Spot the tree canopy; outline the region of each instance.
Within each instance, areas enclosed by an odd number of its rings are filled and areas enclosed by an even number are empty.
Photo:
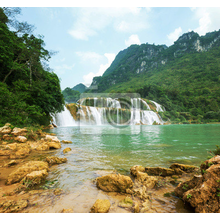
[[[44,68],[43,62],[46,62],[50,59],[51,53],[45,49],[45,45],[42,37],[35,37],[32,33],[33,26],[26,23],[27,22],[20,23],[15,19],[15,15],[21,11],[19,9],[7,8],[0,8],[0,90],[0,125],[9,122],[15,125],[49,124],[50,118],[50,114],[59,112],[63,110],[64,100],[60,87],[60,81],[56,74]]]

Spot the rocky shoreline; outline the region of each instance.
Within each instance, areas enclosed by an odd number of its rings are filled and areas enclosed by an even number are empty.
[[[113,212],[142,213],[177,213],[187,212],[210,213],[216,213],[220,212],[220,156],[217,155],[212,158],[207,160],[198,167],[174,163],[169,168],[155,167],[145,167],[136,165],[130,168],[130,175],[124,175],[114,172],[103,172],[91,183],[92,187],[96,187],[99,191],[98,195],[92,198],[92,204],[87,212],[100,213]],[[47,186],[55,184],[46,178],[54,165],[68,162],[67,158],[63,157],[57,157],[52,155],[54,151],[61,150],[61,144],[67,144],[72,142],[64,140],[60,141],[55,135],[44,132],[40,129],[34,131],[28,128],[16,128],[8,123],[0,129],[0,213],[25,212],[35,212],[37,206],[39,211],[43,205],[54,206],[55,212],[76,212],[73,209],[61,202],[62,208],[57,201],[69,200],[68,194],[61,189]],[[72,149],[68,147],[61,151],[63,155],[68,154]],[[37,157],[32,156],[37,154]]]

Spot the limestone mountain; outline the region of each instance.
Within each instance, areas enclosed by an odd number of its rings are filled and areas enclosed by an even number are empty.
[[[144,98],[155,101],[163,105],[167,111],[167,117],[184,121],[190,114],[191,120],[204,121],[209,120],[220,121],[220,58],[220,30],[201,36],[194,32],[185,33],[172,45],[168,47],[164,45],[152,45],[147,43],[140,45],[133,45],[122,51],[120,51],[111,65],[102,76],[93,78],[93,81],[90,87],[90,93],[99,92],[122,93],[120,92],[138,93]]]
[[[220,45],[220,30],[208,33],[204,36],[200,36],[196,33],[192,31],[184,34],[172,45],[169,48],[165,45],[152,45],[147,43],[140,45],[132,45],[126,49],[122,51],[120,51],[111,65],[104,73],[103,76],[98,77],[94,77],[91,86],[97,86],[97,92],[102,92],[110,88],[115,85],[128,81],[135,77],[139,75],[148,73],[153,70],[157,69],[160,70],[168,64],[187,54],[193,54],[197,53],[206,52],[212,48]]]
[[[80,83],[78,84],[71,89],[77,91],[81,93],[85,92],[85,91],[87,88],[84,84]]]

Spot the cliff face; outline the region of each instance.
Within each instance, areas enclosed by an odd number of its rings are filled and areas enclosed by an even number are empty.
[[[204,36],[200,36],[196,33],[192,31],[184,34],[172,45],[169,48],[165,45],[152,45],[147,43],[140,45],[132,45],[128,48],[122,51],[120,51],[111,65],[105,72],[102,77],[95,77],[91,85],[96,92],[100,92],[104,91],[114,85],[131,80],[133,76],[134,77],[138,76],[138,75],[147,73],[155,69],[162,68],[172,61],[175,61],[186,54],[191,54],[205,52],[214,47],[220,45],[220,30],[214,32],[208,33]]]

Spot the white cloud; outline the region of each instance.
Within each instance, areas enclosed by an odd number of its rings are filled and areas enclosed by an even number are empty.
[[[137,44],[140,45],[141,43],[139,39],[138,35],[134,34],[130,36],[128,40],[125,40],[125,45],[128,47],[133,44]]]
[[[220,17],[220,12],[219,14],[220,8],[218,7],[215,8],[209,7],[205,8],[193,8],[192,11],[194,13],[194,17],[197,21],[198,19],[198,27],[193,30],[198,33],[200,35],[204,35],[208,32],[211,32],[215,30],[219,30],[220,27],[219,23]]]
[[[94,77],[98,76],[102,76],[105,71],[111,64],[115,58],[116,55],[115,54],[105,53],[104,55],[107,59],[107,63],[105,64],[101,64],[97,73],[90,72],[89,74],[83,76],[84,81],[83,84],[87,85],[85,86],[90,86]]]
[[[82,61],[83,62],[87,62],[89,61],[95,63],[100,62],[103,58],[103,56],[95,52],[86,51],[88,52],[77,51],[79,52],[76,52],[76,55],[80,57]]]
[[[175,32],[173,32],[168,35],[167,36],[170,42],[170,45],[174,43],[174,41],[176,41],[182,33],[182,28],[180,27],[178,28],[177,28],[173,31]]]
[[[74,68],[75,64],[71,65],[64,64],[57,66],[54,67],[55,72],[59,74],[64,74],[65,72],[65,70],[72,70]]]
[[[73,26],[68,32],[70,35],[77,39],[84,40],[88,40],[92,36],[97,35],[99,31],[105,28],[112,28],[119,32],[136,32],[145,29],[149,27],[148,20],[148,15],[151,11],[150,9],[133,7],[132,8],[126,7],[119,7],[117,8],[81,8],[73,11],[75,17],[74,21]]]

